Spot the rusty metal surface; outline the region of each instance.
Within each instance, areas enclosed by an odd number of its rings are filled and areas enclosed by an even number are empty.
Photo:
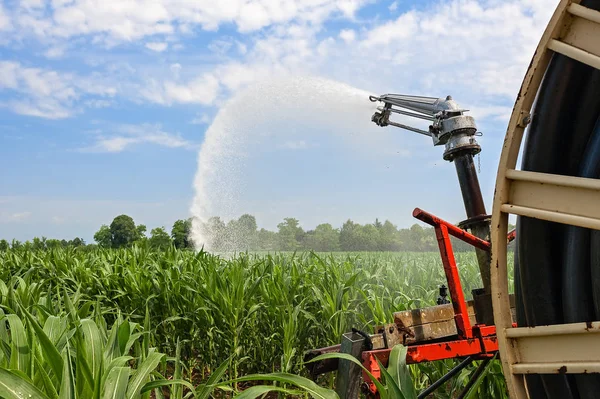
[[[454,312],[452,304],[444,304],[430,307],[397,312],[393,314],[395,323],[406,328],[418,325],[454,319]]]
[[[451,337],[458,335],[455,321],[453,319],[449,320],[425,324],[411,327],[412,332],[412,336],[406,336],[404,343],[405,345]]]
[[[472,291],[476,318],[478,324],[492,325],[494,324],[492,304],[491,297],[490,293],[481,292],[481,289],[477,289]]]
[[[359,397],[361,368],[356,364],[345,359],[339,359],[338,368],[338,378],[336,382],[336,392],[340,399],[355,399]],[[340,352],[351,355],[357,359],[361,359],[363,350],[366,345],[366,337],[353,332],[343,334]]]

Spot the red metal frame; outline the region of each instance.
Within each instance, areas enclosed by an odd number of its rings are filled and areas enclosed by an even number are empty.
[[[455,320],[458,334],[457,338],[446,341],[433,343],[416,343],[408,346],[407,359],[408,364],[471,356],[475,359],[481,359],[493,356],[498,350],[495,326],[488,326],[481,324],[471,326],[468,315],[467,307],[449,235],[451,235],[479,249],[490,251],[490,243],[475,236],[436,216],[417,208],[412,212],[414,217],[434,227],[455,316]],[[378,359],[383,365],[387,364],[391,348],[381,350],[367,351],[362,353],[363,365],[375,377],[379,379],[381,374]],[[363,373],[363,379],[367,384],[369,392],[373,395],[377,395],[376,387],[366,373]],[[517,234],[512,230],[507,237],[507,241],[512,241]]]

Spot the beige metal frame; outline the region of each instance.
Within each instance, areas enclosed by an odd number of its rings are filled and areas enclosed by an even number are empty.
[[[507,266],[507,231],[509,214],[519,215],[600,230],[600,180],[521,171],[515,169],[525,128],[529,122],[532,105],[553,52],[557,52],[591,66],[600,69],[600,13],[580,5],[578,1],[561,0],[542,37],[523,82],[510,120],[499,163],[491,224],[492,256],[491,277],[494,314],[503,369],[510,398],[528,398],[523,378],[525,374],[538,374],[600,372],[600,322],[567,324],[529,328],[513,328],[510,308]]]

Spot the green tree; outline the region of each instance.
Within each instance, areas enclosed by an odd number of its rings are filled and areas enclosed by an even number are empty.
[[[6,250],[10,249],[10,245],[8,241],[4,239],[3,239],[1,240],[0,241],[0,251],[8,251]]]
[[[278,231],[279,249],[285,251],[293,251],[299,249],[301,245],[303,239],[304,233],[303,229],[299,225],[299,221],[294,218],[285,218],[283,223],[278,224]]]
[[[106,225],[102,225],[99,230],[95,233],[93,238],[100,247],[105,248],[110,248],[111,246],[112,237],[110,228]]]
[[[171,235],[175,247],[179,249],[190,248],[193,246],[190,238],[191,228],[191,218],[186,220],[177,220],[174,224],[172,228]]]
[[[277,233],[261,228],[257,235],[257,241],[258,241],[257,245],[260,250],[274,251],[279,249],[278,244],[278,237]]]
[[[400,250],[400,243],[397,227],[387,220],[381,226],[378,230],[380,235],[379,249],[385,251],[396,251]]]
[[[139,233],[133,220],[129,215],[120,215],[114,218],[110,226],[111,240],[111,246],[114,248],[118,248],[125,247],[133,243],[139,237]]]
[[[170,246],[172,242],[170,237],[166,230],[162,227],[158,227],[151,230],[151,236],[149,240],[151,247],[156,248],[164,249]]]
[[[321,224],[316,227],[314,231],[307,232],[305,240],[305,244],[307,248],[316,251],[326,252],[337,251],[340,249],[340,234],[338,229],[334,229],[331,224],[325,223],[327,224]]]
[[[236,244],[240,247],[238,248],[248,250],[256,249],[257,243],[257,224],[256,220],[254,216],[248,214],[244,214],[237,220],[236,227],[236,234],[237,240]]]
[[[380,233],[376,225],[371,224],[367,224],[358,228],[358,235],[357,250],[364,251],[375,251],[379,250],[380,237]]]
[[[143,241],[148,238],[146,236],[147,229],[146,225],[140,224],[136,226],[136,241]]]
[[[81,238],[77,237],[72,240],[70,240],[68,244],[69,246],[77,248],[78,247],[82,247],[86,245],[84,240]]]
[[[360,245],[359,241],[360,241],[359,231],[361,226],[348,219],[342,226],[340,230],[340,235],[339,239],[340,243],[340,246],[343,251],[356,251]]]
[[[211,217],[203,226],[203,234],[207,237],[208,243],[207,243],[210,248],[215,251],[221,251],[225,249],[227,238],[227,228],[224,222],[218,217]]]

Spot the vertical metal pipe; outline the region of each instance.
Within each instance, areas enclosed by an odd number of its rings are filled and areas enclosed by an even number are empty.
[[[456,169],[461,190],[466,212],[468,218],[484,215],[486,215],[485,207],[475,167],[472,154],[468,152],[457,156],[453,159]]]
[[[468,218],[473,218],[486,215],[485,206],[477,174],[473,160],[473,156],[469,150],[464,153],[458,155],[453,159],[456,169],[460,187],[466,212]],[[486,294],[490,294],[491,276],[490,266],[491,260],[491,253],[480,249],[475,249],[483,285]],[[489,240],[490,232],[489,220],[483,219],[470,225],[471,233],[481,239]]]

